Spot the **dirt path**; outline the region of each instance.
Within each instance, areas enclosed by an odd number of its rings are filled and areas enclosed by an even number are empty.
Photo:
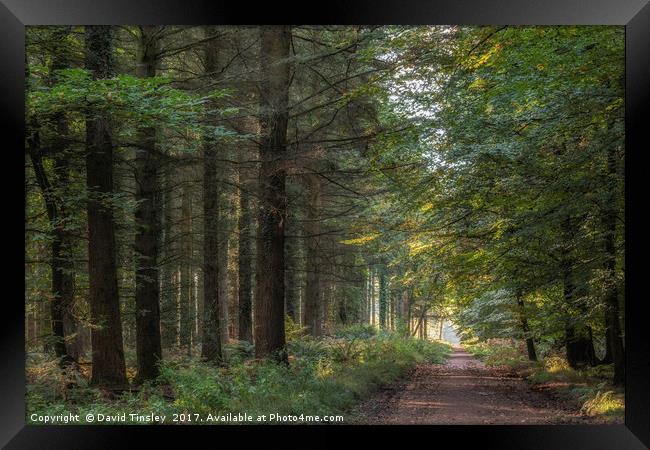
[[[512,377],[497,369],[487,367],[460,347],[455,347],[445,365],[421,364],[406,379],[384,389],[374,397],[361,404],[352,415],[352,423],[379,424],[549,424],[588,423],[589,419],[579,414],[575,407],[544,392],[534,391],[522,378]]]

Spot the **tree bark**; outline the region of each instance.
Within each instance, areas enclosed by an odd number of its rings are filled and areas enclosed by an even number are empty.
[[[240,205],[240,214],[238,224],[240,240],[239,241],[239,253],[238,268],[239,272],[238,307],[238,327],[239,339],[250,342],[253,342],[252,329],[252,246],[251,236],[253,216],[251,210],[249,196],[248,192],[240,192],[239,201]]]
[[[89,295],[90,311],[93,324],[91,337],[92,345],[92,373],[91,384],[114,387],[123,387],[127,385],[123,347],[115,254],[116,250],[113,211],[111,205],[113,189],[113,148],[111,140],[112,127],[109,115],[101,111],[89,113],[86,119],[86,143],[87,153],[86,162],[89,197],[87,208],[88,223]],[[112,73],[112,30],[110,26],[87,26],[85,30],[86,42],[86,65],[95,79],[111,77]]]
[[[191,332],[190,300],[191,296],[190,292],[192,287],[191,280],[191,245],[192,233],[191,200],[191,190],[189,184],[189,180],[185,180],[182,188],[181,199],[181,230],[180,249],[181,253],[180,270],[180,294],[179,298],[180,320],[179,335],[180,333],[180,346],[185,349],[189,355],[192,351]]]
[[[178,288],[175,281],[177,269],[176,252],[176,246],[172,236],[173,224],[175,218],[174,209],[174,196],[173,183],[175,172],[173,167],[169,160],[165,161],[164,176],[164,185],[163,196],[164,200],[163,209],[163,240],[164,262],[162,265],[161,286],[161,330],[163,347],[172,347],[178,345],[178,329],[177,306],[176,295]]]
[[[351,314],[352,314],[349,302],[348,294],[345,289],[339,287],[336,299],[338,322],[339,324],[346,325],[350,322]],[[353,262],[351,262],[349,256],[351,253],[343,253],[342,258],[342,264],[336,270],[340,279],[345,279],[346,273],[350,273]],[[345,252],[345,248],[341,250]]]
[[[322,313],[323,294],[321,290],[320,269],[320,235],[321,231],[319,218],[321,202],[321,183],[319,177],[313,174],[308,174],[304,176],[305,184],[305,190],[307,199],[305,229],[306,251],[306,276],[304,310],[304,324],[307,328],[307,332],[313,336],[320,336],[322,332],[322,323],[321,319]]]
[[[524,338],[526,342],[527,350],[529,360],[533,361],[537,361],[537,357],[533,338],[531,336],[526,314],[525,310],[525,306],[523,298],[523,293],[517,290],[516,299],[519,310],[520,323],[522,328],[522,333]]]
[[[162,350],[160,330],[160,292],[158,258],[161,225],[159,211],[161,209],[159,193],[160,189],[158,171],[160,164],[156,148],[156,130],[152,126],[139,129],[139,144],[136,150],[135,169],[136,192],[135,197],[137,202],[135,216],[137,230],[135,235],[134,248],[136,261],[135,292],[137,378],[139,382],[155,379],[159,373],[158,363],[162,356]],[[136,75],[141,78],[152,77],[156,75],[158,44],[157,34],[158,26],[141,26],[138,44],[138,60],[136,68]]]
[[[385,329],[387,326],[387,319],[388,297],[388,285],[387,278],[386,269],[383,264],[379,269],[379,323],[381,328]]]
[[[332,302],[332,282],[328,275],[324,277],[320,277],[321,305],[320,309],[321,309],[320,321],[321,325],[321,333],[324,334],[328,332],[328,327],[330,315],[330,309]],[[321,265],[326,274],[332,270],[332,265],[327,263]]]
[[[419,338],[422,338],[423,333],[422,332],[422,326],[424,319],[426,315],[427,309],[424,305],[420,305],[420,314],[418,318],[418,320],[415,327],[412,332],[411,336],[415,336],[417,333]]]
[[[239,203],[238,232],[238,259],[237,263],[238,275],[237,304],[238,338],[253,344],[253,294],[254,250],[257,220],[255,212],[255,197],[258,191],[256,173],[249,160],[258,160],[258,148],[255,144],[244,143],[238,152],[238,169],[239,183],[241,187],[238,198]],[[245,93],[240,97],[242,102],[248,102],[259,104],[259,93],[257,89],[257,83],[246,78],[240,90]],[[251,115],[236,122],[237,127],[243,134],[259,135],[260,131],[259,119]],[[256,46],[255,58],[259,58],[259,50]]]
[[[64,328],[64,318],[66,313],[73,301],[74,285],[73,267],[69,253],[71,244],[64,229],[64,219],[61,213],[61,207],[57,201],[44,167],[37,137],[32,137],[30,145],[30,156],[37,181],[43,194],[49,221],[53,229],[51,247],[51,258],[50,265],[51,269],[52,297],[50,302],[51,330],[53,341],[53,347],[56,357],[60,359],[60,365],[65,366],[75,359],[68,351],[66,344],[66,334]]]
[[[409,294],[407,298],[406,312],[406,316],[407,328],[406,326],[407,335],[410,335],[412,326],[412,302],[413,290],[412,287],[409,291]]]
[[[219,306],[220,322],[219,329],[222,345],[228,343],[230,336],[229,331],[230,317],[230,301],[231,297],[228,288],[230,281],[230,275],[228,270],[229,250],[229,241],[230,215],[227,210],[230,200],[229,196],[223,186],[217,185],[220,207],[217,212],[218,223],[219,222],[217,231],[218,237],[218,251],[217,255],[218,273],[219,281],[218,285],[219,293]],[[224,168],[218,171],[218,177],[223,180],[226,176]]]
[[[571,251],[574,241],[574,225],[571,217],[566,217],[561,224],[564,244],[563,252],[560,258],[560,269],[563,282],[563,288],[564,306],[566,311],[565,324],[565,341],[567,361],[571,367],[575,369],[587,365],[595,365],[597,361],[594,348],[591,329],[585,322],[582,316],[586,314],[585,307],[581,302],[580,295],[585,286],[576,283],[574,270],[575,258]]]
[[[407,287],[402,291],[402,296],[400,302],[400,319],[398,325],[400,332],[403,333],[408,334],[408,325],[409,315],[410,291]]]
[[[213,144],[207,144],[204,148],[203,202],[204,238],[203,282],[204,304],[202,357],[210,361],[219,362],[222,357],[220,322],[221,318],[220,311],[221,302],[219,284],[220,280],[218,259],[219,245],[219,222],[218,218],[219,198],[217,187],[217,153]]]
[[[360,321],[361,324],[369,322],[369,288],[367,268],[364,267],[362,272],[363,282],[362,294],[363,298],[363,307],[361,316]]]
[[[565,329],[565,341],[567,361],[572,368],[576,369],[588,365],[595,365],[595,353],[591,336],[591,330],[574,317],[570,316],[566,318]],[[576,291],[569,263],[563,263],[563,281],[564,279],[563,291],[564,301],[570,311],[574,307]]]
[[[203,323],[202,358],[217,363],[222,360],[222,338],[221,327],[227,327],[227,323],[222,323],[221,310],[224,300],[222,296],[219,256],[220,222],[219,211],[221,198],[219,193],[218,178],[219,165],[216,144],[212,139],[205,138],[203,150],[203,211],[204,231],[203,274]],[[206,43],[204,48],[205,64],[205,73],[210,74],[216,71],[219,51],[219,44],[213,40]],[[206,34],[211,34],[213,30],[208,29]]]
[[[425,341],[428,337],[428,315],[425,314],[423,320],[423,329],[422,327],[423,335],[423,339],[425,339]]]
[[[299,279],[298,275],[299,273],[299,247],[302,240],[299,236],[300,234],[300,228],[298,218],[297,200],[295,199],[288,207],[288,221],[286,229],[287,233],[285,240],[286,267],[285,268],[285,303],[286,313],[295,323],[299,323],[298,311],[299,311],[298,299]]]
[[[616,274],[616,239],[617,191],[616,187],[617,179],[616,150],[610,145],[607,150],[607,181],[608,191],[603,218],[603,225],[605,230],[604,245],[604,252],[605,256],[604,267],[606,276],[605,305],[605,318],[607,347],[614,365],[614,371],[613,384],[618,385],[624,384],[625,378],[625,356],[621,332]]]
[[[287,60],[290,54],[291,30],[289,26],[263,26],[260,31],[261,47],[261,71],[263,75],[260,104],[261,111],[260,176],[260,199],[261,203],[258,232],[255,308],[255,347],[257,357],[272,356],[281,361],[286,362],[284,319],[284,230],[286,222],[286,197],[285,188],[286,170],[282,164],[286,150],[286,141],[288,117],[288,94],[290,79],[290,66]]]
[[[65,113],[56,113],[52,119],[57,133],[51,145],[54,166],[52,182],[46,171],[43,160],[38,123],[34,120],[29,124],[30,132],[27,140],[29,153],[36,179],[43,196],[49,221],[53,231],[51,238],[51,258],[50,262],[52,286],[52,299],[50,303],[51,329],[55,354],[62,367],[78,359],[80,353],[79,341],[76,336],[77,324],[72,311],[74,303],[74,266],[72,258],[73,242],[70,232],[65,229],[70,219],[62,200],[65,194],[56,190],[65,190],[69,183],[69,174],[70,170],[67,151],[69,127]],[[70,32],[70,27],[61,27],[53,31],[53,45],[49,79],[51,84],[55,84],[57,76],[56,71],[65,68],[69,65],[68,50],[65,41]],[[26,79],[29,80],[28,64],[26,64]]]
[[[369,269],[370,285],[370,324],[375,327],[376,321],[376,309],[375,296],[376,292],[375,279],[375,268],[371,265]]]

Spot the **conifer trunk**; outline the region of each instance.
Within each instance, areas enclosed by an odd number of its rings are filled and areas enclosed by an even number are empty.
[[[260,31],[262,64],[262,76],[260,104],[261,112],[260,176],[260,209],[258,233],[254,330],[256,357],[271,356],[286,363],[284,319],[284,240],[286,221],[286,204],[284,156],[286,152],[288,113],[288,94],[290,78],[290,66],[287,60],[290,55],[291,30],[289,26],[263,26]]]
[[[91,317],[93,324],[91,335],[92,347],[92,373],[91,384],[110,387],[123,387],[127,385],[122,336],[122,327],[118,291],[116,259],[115,227],[111,203],[113,191],[113,146],[111,141],[112,127],[109,115],[101,111],[95,111],[88,114],[86,121],[86,141],[87,155],[86,159],[87,187],[90,195],[87,206],[88,226],[88,235],[89,298]],[[110,26],[87,26],[85,31],[86,41],[86,66],[95,79],[112,77],[112,30]]]
[[[160,220],[160,191],[158,171],[160,163],[156,147],[156,130],[152,126],[139,129],[139,144],[136,150],[135,169],[136,192],[135,197],[137,202],[135,216],[137,229],[134,244],[136,262],[135,295],[137,378],[139,382],[155,379],[159,373],[158,363],[162,356],[162,349],[160,329],[160,292],[158,258],[161,225]],[[138,46],[138,63],[136,67],[136,76],[143,78],[156,76],[158,43],[156,26],[142,26],[140,30]]]
[[[306,277],[304,311],[304,324],[307,328],[308,333],[313,336],[320,336],[322,332],[322,312],[323,294],[321,288],[320,269],[320,235],[321,231],[319,218],[321,202],[321,183],[317,175],[309,174],[304,177],[305,181],[306,201],[305,237],[306,243]]]

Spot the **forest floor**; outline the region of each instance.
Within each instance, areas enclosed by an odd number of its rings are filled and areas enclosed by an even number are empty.
[[[362,403],[355,409],[348,422],[363,424],[579,424],[594,423],[594,419],[580,413],[580,406],[555,394],[548,386],[535,388],[514,373],[502,368],[488,367],[461,347],[454,347],[445,365],[420,364],[406,377],[396,383],[385,387],[374,396]]]

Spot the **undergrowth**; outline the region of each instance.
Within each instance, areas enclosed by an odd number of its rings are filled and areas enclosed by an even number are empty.
[[[381,331],[367,326],[355,326],[342,329],[333,336],[317,339],[303,336],[300,330],[292,329],[288,343],[289,365],[282,365],[269,360],[257,360],[252,357],[252,348],[248,343],[236,342],[225,349],[225,364],[220,367],[200,361],[197,357],[177,356],[161,362],[161,373],[156,383],[144,385],[137,389],[116,396],[88,386],[88,377],[78,373],[73,375],[76,387],[67,389],[70,379],[61,373],[53,359],[46,358],[42,353],[30,354],[27,363],[27,421],[33,424],[32,415],[78,414],[80,422],[84,423],[87,414],[118,415],[124,413],[131,413],[165,415],[168,419],[175,414],[219,415],[240,412],[254,416],[273,413],[280,415],[330,415],[343,413],[380,386],[392,382],[417,363],[426,362],[443,363],[450,347],[443,343],[419,340]]]
[[[601,365],[593,367],[586,367],[578,370],[571,368],[564,357],[559,354],[550,354],[537,361],[530,361],[522,344],[513,343],[508,340],[491,340],[487,342],[479,342],[475,340],[462,343],[465,348],[484,362],[487,366],[498,367],[506,367],[516,372],[534,385],[553,388],[558,394],[581,405],[581,413],[600,419],[606,422],[619,422],[623,420],[624,414],[624,389],[611,385],[610,381],[613,377],[613,365]]]

